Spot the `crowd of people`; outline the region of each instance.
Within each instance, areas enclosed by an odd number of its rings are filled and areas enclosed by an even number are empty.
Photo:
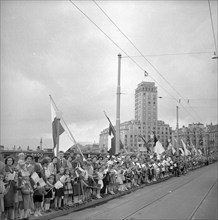
[[[217,160],[217,156],[212,155],[208,158],[201,155],[192,155],[184,157],[164,154],[159,157],[154,154],[133,153],[135,154],[124,153],[116,156],[104,155],[85,157],[78,153],[72,153],[66,159],[63,152],[59,152],[59,156],[51,158],[33,158],[31,155],[19,154],[16,160],[11,155],[4,159],[5,164],[0,171],[0,220],[29,219],[30,215],[41,216],[45,213],[58,210],[68,209],[71,207],[86,203],[94,199],[100,199],[108,195],[130,190],[143,184],[148,184],[170,176],[178,176],[187,174],[191,169],[202,166]]]

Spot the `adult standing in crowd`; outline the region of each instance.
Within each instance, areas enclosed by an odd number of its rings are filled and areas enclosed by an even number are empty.
[[[9,173],[13,173],[15,169],[14,168],[14,163],[15,161],[13,157],[9,156],[5,159],[5,163],[4,172]]]
[[[56,176],[56,175],[58,171],[58,167],[57,162],[58,164],[58,158],[57,157],[53,157],[51,162],[49,163],[48,168],[50,172],[50,174]]]
[[[64,152],[62,151],[60,151],[58,157],[57,168],[59,173],[60,166],[61,167],[66,168],[67,166],[67,161],[64,157]]]
[[[25,158],[26,165],[28,172],[29,170],[30,176],[32,174],[34,170],[33,161],[33,157],[31,155],[27,155]]]
[[[67,167],[70,171],[72,168],[72,157],[69,155],[67,159]]]
[[[81,167],[83,165],[83,161],[82,156],[78,153],[76,153],[75,158],[76,159],[72,160],[72,165],[74,169],[77,167]]]

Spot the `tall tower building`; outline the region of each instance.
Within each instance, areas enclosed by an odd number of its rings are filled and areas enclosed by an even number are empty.
[[[137,87],[135,91],[135,120],[140,122],[140,126],[141,134],[142,135],[148,140],[150,135],[152,131],[156,132],[157,128],[157,111],[158,113],[157,104],[157,87],[156,87],[154,82],[141,82]]]

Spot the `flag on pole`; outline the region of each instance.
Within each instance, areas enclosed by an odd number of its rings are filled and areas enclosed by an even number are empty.
[[[158,142],[158,140],[154,132],[153,131],[153,135],[152,135],[154,140],[153,141],[153,147],[155,147],[157,142]]]
[[[145,139],[142,135],[139,135],[139,136],[143,141],[147,150],[148,154],[150,151],[148,144],[149,140],[147,143]]]
[[[181,140],[183,147],[184,151],[184,155],[187,156],[189,155],[186,145],[183,140],[182,138]]]
[[[180,146],[179,151],[180,151],[182,156],[185,156],[185,152],[184,151]]]
[[[84,156],[81,151],[79,147],[71,133],[59,110],[58,109],[51,96],[50,94],[51,110],[52,127],[53,145],[53,150],[56,157],[57,155],[56,156],[57,150],[57,141],[59,137],[59,147],[58,151],[61,151],[65,152],[66,151],[75,144],[83,157],[84,159]],[[58,121],[59,123],[59,129],[58,128]],[[59,131],[58,133],[58,129]]]
[[[194,156],[195,155],[197,154],[197,150],[193,143],[192,142],[191,140],[191,152]]]
[[[202,155],[202,152],[199,148],[198,151],[197,151],[199,155]]]
[[[109,122],[109,136],[112,138],[109,138],[108,149],[108,150],[110,154],[111,155],[115,155],[116,153],[116,131],[108,116],[107,116],[105,112],[104,113]],[[124,149],[124,147],[120,139],[120,149]]]
[[[157,156],[163,154],[161,153],[165,152],[165,150],[160,141],[158,139],[157,141],[154,148],[154,153],[158,154],[157,155]]]
[[[109,140],[108,151],[110,155],[114,155],[116,154],[115,143],[115,135],[114,128],[112,124],[109,124]]]
[[[169,139],[168,143],[168,147],[167,150],[171,150],[172,154],[174,155],[176,152],[175,148],[173,146],[170,141]]]
[[[60,123],[59,122],[60,122],[60,115],[53,104],[51,100],[51,112],[52,128],[53,144],[53,150],[54,148],[54,151],[57,146],[57,140],[60,136],[60,135],[64,133],[65,131],[61,123]],[[58,126],[59,126],[59,130],[58,127]],[[59,124],[59,125],[58,124],[59,123]]]

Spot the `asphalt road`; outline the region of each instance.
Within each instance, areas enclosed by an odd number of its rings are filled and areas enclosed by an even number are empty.
[[[217,208],[218,210],[217,177],[218,175],[217,170],[218,162],[196,170],[184,176],[178,177],[174,177],[166,181],[153,185],[147,186],[134,192],[107,202],[107,203],[80,211],[70,213],[71,214],[56,218],[53,220],[78,219],[99,219],[103,220],[106,219],[110,220],[114,219],[127,220],[150,219],[173,219],[177,220],[190,219],[200,219],[205,220],[214,219],[218,219],[218,215]]]

